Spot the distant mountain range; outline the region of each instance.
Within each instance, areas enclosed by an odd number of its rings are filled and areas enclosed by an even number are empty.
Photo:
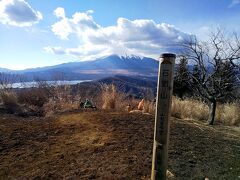
[[[116,55],[113,55],[91,61],[75,62],[66,63],[53,66],[37,68],[22,70],[11,70],[0,68],[0,72],[2,72],[20,75],[24,81],[32,81],[36,79],[47,80],[91,80],[103,78],[116,75],[135,76],[146,76],[150,77],[153,76],[157,76],[158,68],[158,61],[154,59],[145,57],[133,56],[124,56],[126,57]]]
[[[8,72],[11,72],[11,70],[6,68],[0,68],[0,72],[6,72],[4,73]]]

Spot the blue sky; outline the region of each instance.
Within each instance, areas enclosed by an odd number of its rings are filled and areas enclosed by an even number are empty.
[[[240,0],[164,0],[83,0],[79,1],[73,0],[0,0],[0,67],[15,69],[22,69],[34,67],[46,66],[73,61],[89,60],[108,55],[113,53],[122,55],[129,54],[133,54],[157,58],[161,52],[168,51],[174,51],[174,45],[191,34],[195,34],[201,39],[206,39],[210,29],[219,26],[229,31],[236,31],[240,34]]]

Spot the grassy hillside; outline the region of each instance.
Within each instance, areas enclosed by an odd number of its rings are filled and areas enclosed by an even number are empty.
[[[91,179],[149,179],[151,171],[152,143],[153,137],[154,118],[152,115],[132,114],[102,111],[87,112],[77,112],[67,113],[48,118],[22,118],[11,115],[4,115],[0,117],[0,179],[30,178],[34,178],[38,179],[43,178],[68,178]],[[169,170],[172,174],[170,179],[202,179],[207,176],[210,179],[237,179],[240,175],[240,132],[238,127],[207,126],[198,121],[188,120],[183,120],[172,118],[169,153]]]

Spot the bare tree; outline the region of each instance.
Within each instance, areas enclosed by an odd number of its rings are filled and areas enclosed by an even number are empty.
[[[183,44],[184,50],[183,54],[189,61],[193,61],[194,65],[194,70],[189,73],[192,79],[191,86],[193,91],[198,95],[209,103],[210,114],[209,115],[209,123],[211,126],[214,122],[217,102],[222,101],[226,101],[226,99],[234,98],[234,90],[239,89],[239,75],[240,71],[239,67],[240,55],[240,40],[239,36],[235,33],[228,35],[220,29],[215,30],[217,31],[211,33],[208,41],[201,42],[194,36],[187,40]]]

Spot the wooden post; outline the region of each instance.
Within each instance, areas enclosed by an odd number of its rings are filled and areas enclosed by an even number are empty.
[[[167,167],[168,155],[168,147],[169,133],[170,123],[169,121],[171,113],[171,109],[172,93],[173,87],[174,65],[176,57],[175,54],[165,53],[160,56],[159,69],[158,79],[157,98],[156,105],[155,120],[154,137],[153,150],[152,169],[151,180],[166,180]]]

